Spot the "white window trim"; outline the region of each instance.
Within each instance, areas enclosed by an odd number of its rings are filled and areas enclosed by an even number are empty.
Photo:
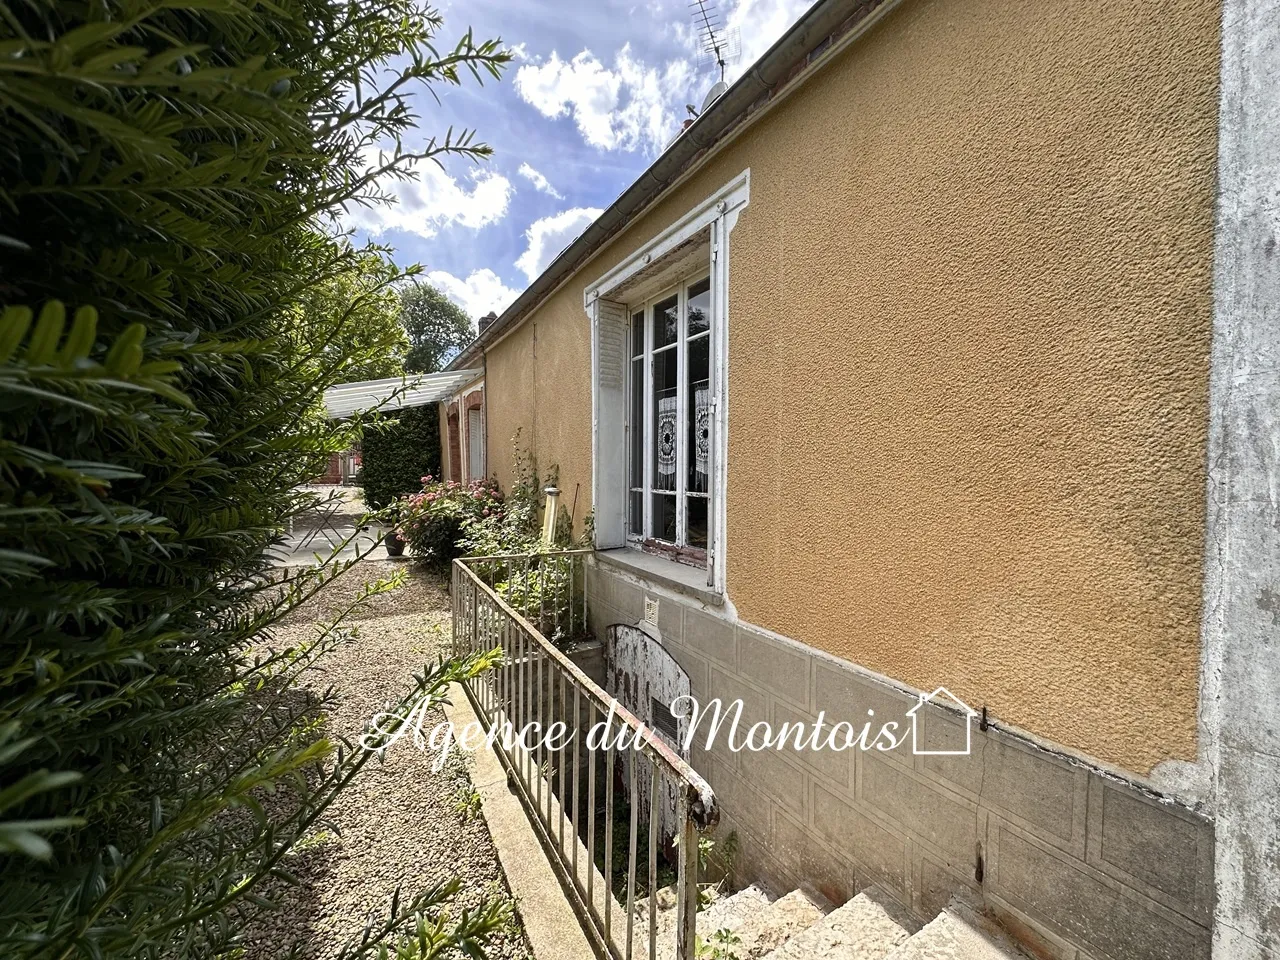
[[[712,397],[711,440],[713,471],[710,519],[708,583],[717,593],[725,592],[725,569],[727,469],[728,357],[730,236],[742,209],[749,204],[750,171],[749,167],[687,212],[681,218],[584,289],[584,307],[591,321],[592,369],[592,484],[597,549],[626,546],[626,509],[629,487],[625,430],[627,368],[615,369],[620,363],[630,364],[629,312],[624,304],[612,302],[609,294],[709,227],[711,296],[710,388]]]

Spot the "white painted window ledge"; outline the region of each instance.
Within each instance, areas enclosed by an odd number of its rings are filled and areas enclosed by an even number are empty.
[[[723,604],[723,596],[707,584],[707,572],[705,568],[696,567],[667,558],[644,552],[634,547],[622,547],[595,551],[596,560],[605,565],[614,567],[641,579],[675,592],[691,596],[708,605],[719,606]]]

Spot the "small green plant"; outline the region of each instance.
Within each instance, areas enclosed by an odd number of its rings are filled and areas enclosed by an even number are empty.
[[[501,498],[501,508],[463,519],[459,548],[462,556],[511,558],[477,563],[474,568],[512,608],[536,625],[542,634],[559,646],[569,646],[578,639],[587,626],[580,612],[585,586],[580,566],[558,552],[588,545],[590,539],[574,539],[569,513],[562,505],[556,520],[554,537],[550,546],[542,540],[542,518],[546,503],[545,488],[558,482],[558,469],[554,467],[541,479],[533,456],[519,447],[519,432],[513,440],[513,480],[510,492]]]
[[[721,869],[723,875],[721,879],[713,882],[700,882],[699,887],[699,910],[703,910],[718,899],[726,878],[731,877],[738,852],[738,839],[735,831],[729,834],[721,844],[715,838],[705,835],[698,837],[698,871],[700,876],[706,875],[713,864]],[[679,847],[679,837],[675,837],[672,842]],[[717,846],[721,847],[719,853],[714,853]]]
[[[289,856],[297,856],[310,850],[320,848],[327,845],[337,839],[337,835],[328,830],[322,829],[305,836],[296,842],[289,852]]]
[[[467,783],[459,787],[454,796],[454,808],[462,817],[464,821],[470,821],[480,817],[482,806],[481,796],[472,784]]]
[[[506,918],[500,930],[501,935],[510,942],[520,942],[523,938],[523,929],[519,920],[516,900],[510,893],[503,882],[498,880],[489,880],[483,888],[483,900],[503,905],[506,909]],[[533,960],[532,955],[524,955],[527,960]]]
[[[377,960],[430,960],[455,951],[460,955],[472,957],[485,957],[483,946],[486,941],[510,926],[513,906],[509,900],[487,900],[476,907],[462,910],[456,919],[450,920],[447,914],[415,910],[411,918],[412,932],[398,936],[390,948],[385,943],[378,945]],[[461,890],[461,882],[456,877],[419,898],[420,902],[434,906],[448,902]],[[374,928],[372,922],[365,929],[366,939]]]
[[[726,928],[719,928],[705,940],[699,936],[695,936],[695,957],[699,960],[738,960],[738,955],[735,949],[742,941],[737,934]]]
[[[732,874],[739,851],[739,843],[736,831],[731,831],[720,846],[720,851],[715,857],[726,874]],[[710,857],[715,844],[713,840],[706,850],[706,856]]]

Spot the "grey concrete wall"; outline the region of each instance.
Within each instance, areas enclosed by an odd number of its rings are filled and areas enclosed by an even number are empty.
[[[844,751],[733,753],[719,740],[712,751],[694,749],[692,763],[711,782],[723,809],[719,836],[737,832],[740,879],[764,879],[781,892],[807,882],[838,903],[870,884],[880,884],[898,896],[923,921],[935,915],[955,892],[968,891],[1042,956],[1068,960],[1191,960],[1209,956],[1213,900],[1213,828],[1209,820],[1137,786],[993,727],[984,732],[974,721],[969,756],[914,756],[909,745],[888,753]],[[878,718],[905,720],[917,697],[835,658],[765,633],[703,604],[596,565],[589,574],[589,602],[595,627],[641,619],[646,594],[659,600],[658,625],[661,641],[688,673],[695,697],[743,700],[745,722],[813,720],[819,713],[860,726],[868,709]],[[921,748],[961,749],[966,729],[961,714],[929,705],[920,713]]]
[[[1272,0],[1225,0],[1222,25],[1217,220],[1215,227],[1214,316],[1211,360],[1210,441],[1200,719],[1201,753],[1212,770],[1214,811],[1217,822],[1217,902],[1214,930],[1214,960],[1275,960],[1280,957],[1280,6]]]

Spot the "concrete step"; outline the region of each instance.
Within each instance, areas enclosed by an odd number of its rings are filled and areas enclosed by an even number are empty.
[[[739,942],[733,948],[734,955],[741,960],[752,960],[765,957],[777,948],[822,920],[829,904],[819,896],[797,889],[771,902],[762,910],[746,910],[742,925],[731,931],[736,934]],[[705,941],[719,929],[708,924],[709,934],[701,934],[702,926],[699,922],[699,931]]]
[[[699,912],[697,919],[697,932],[705,941],[715,930],[726,929],[736,932],[743,928],[748,917],[759,914],[770,905],[770,900],[761,888],[752,885],[727,897],[718,898]],[[675,935],[677,919],[677,899],[674,889],[667,887],[658,891],[654,899],[657,913],[656,920],[657,954],[658,960],[671,960],[675,955]],[[633,957],[648,958],[649,901],[641,900],[636,903],[636,917],[633,930]],[[740,954],[740,960],[747,959]]]
[[[712,903],[697,915],[697,934],[709,948],[720,931],[728,939],[726,946],[738,960],[758,960],[794,936],[821,920],[828,905],[819,897],[797,890],[775,900],[760,887],[753,885]],[[668,888],[659,891],[654,899],[657,906],[657,955],[660,960],[670,960],[674,955],[676,914],[674,892]],[[644,960],[648,958],[648,901],[637,902],[633,955]]]
[[[888,955],[884,960],[1029,960],[1028,956],[990,924],[982,921],[978,914],[966,904],[954,901],[951,905]]]
[[[903,907],[875,887],[861,893],[794,936],[767,955],[767,960],[882,960],[920,928]]]

